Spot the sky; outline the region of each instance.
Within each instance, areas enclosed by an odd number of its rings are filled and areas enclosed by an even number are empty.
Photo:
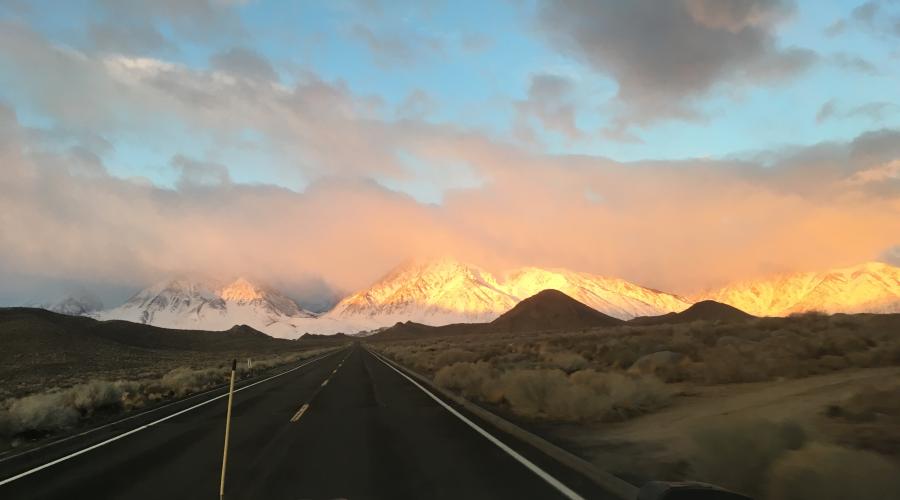
[[[900,1],[658,0],[351,1],[129,0],[0,0],[0,305],[47,300],[70,288],[87,287],[113,303],[142,286],[179,274],[247,276],[280,286],[302,300],[314,301],[365,286],[406,259],[451,256],[495,271],[525,265],[560,267],[628,279],[647,286],[685,294],[760,275],[852,265],[872,260],[900,263]]]

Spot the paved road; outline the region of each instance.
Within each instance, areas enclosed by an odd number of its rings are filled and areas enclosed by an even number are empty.
[[[228,499],[425,498],[566,498],[566,490],[586,498],[604,498],[587,481],[530,448],[496,432],[491,433],[535,465],[530,469],[447,410],[391,367],[360,346],[353,346],[279,376],[235,393],[226,495]],[[189,499],[215,498],[218,493],[226,398],[219,399],[0,486],[0,499],[70,498]],[[210,394],[67,443],[17,459],[0,462],[0,481],[206,401]],[[305,404],[309,405],[298,419],[298,412]]]

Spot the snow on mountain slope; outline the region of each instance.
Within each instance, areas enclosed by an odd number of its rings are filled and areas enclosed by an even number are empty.
[[[411,321],[433,325],[461,322],[482,322],[489,321],[514,306],[520,300],[502,289],[493,276],[481,269],[446,259],[432,262],[416,263],[400,267],[369,288],[352,295],[340,302],[324,317],[369,329],[391,325],[399,321]]]
[[[163,282],[140,291],[119,307],[91,315],[99,319],[119,319],[170,328],[214,330],[226,330],[235,325],[245,324],[273,336],[291,338],[296,337],[304,332],[303,325],[316,316],[301,309],[289,298],[277,291],[240,278],[232,283],[221,283],[215,280],[177,279]]]
[[[551,270],[529,267],[509,273],[504,281],[504,287],[510,294],[523,299],[532,296],[545,289],[555,289],[603,313],[621,319],[630,319],[637,316],[659,315],[671,312],[679,312],[689,307],[691,303],[685,299],[675,295],[639,286],[624,280],[558,269]]]
[[[751,314],[761,316],[781,316],[808,311],[818,311],[828,313],[860,313],[864,312],[879,313],[900,312],[900,269],[877,261],[856,266],[819,272],[795,273],[734,283],[720,289],[704,294],[699,298],[706,298],[731,305]]]
[[[364,325],[369,329],[384,326],[407,320],[432,325],[460,322],[487,322],[509,310],[520,301],[548,288],[556,289],[604,313],[622,319],[628,319],[638,315],[651,315],[683,310],[691,304],[676,296],[641,287],[620,279],[608,278],[563,270],[549,270],[531,267],[510,272],[501,280],[482,269],[447,259],[436,261],[402,266],[368,289],[357,293],[341,301],[326,317],[356,325]]]
[[[101,310],[103,305],[100,299],[86,290],[80,290],[58,301],[40,305],[40,307],[57,313],[76,316],[89,314]]]

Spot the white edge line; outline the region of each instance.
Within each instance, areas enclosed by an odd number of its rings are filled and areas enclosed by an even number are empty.
[[[455,416],[528,469],[556,489],[567,498],[574,500],[584,500],[584,498],[547,472],[517,452],[450,406],[416,381],[386,361],[379,354],[366,350],[390,368],[402,376]]]
[[[118,440],[190,411],[222,398],[228,396],[227,392],[167,416],[118,435],[54,460],[0,481],[0,486],[7,484],[42,470]],[[310,364],[325,358],[328,354],[312,360],[285,371],[256,382],[235,389],[235,393],[292,372]]]

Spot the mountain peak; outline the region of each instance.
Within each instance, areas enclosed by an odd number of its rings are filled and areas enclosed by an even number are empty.
[[[499,330],[513,332],[587,328],[599,326],[610,326],[621,324],[622,321],[602,313],[580,302],[560,291],[553,289],[546,289],[521,301],[514,307],[491,322],[491,326]]]
[[[255,300],[260,300],[265,298],[266,294],[262,287],[252,283],[245,278],[241,277],[219,290],[219,296],[224,300],[238,302],[249,302]]]
[[[92,313],[101,310],[103,307],[102,301],[94,294],[84,289],[80,289],[55,302],[44,304],[41,307],[50,311],[62,314],[79,316]]]
[[[227,284],[214,279],[185,277],[177,277],[162,281],[137,293],[124,304],[114,309],[95,313],[95,317],[102,319],[120,319],[171,328],[188,329],[226,330],[236,325],[246,324],[253,328],[276,336],[295,337],[299,324],[304,320],[314,318],[314,314],[300,308],[293,300],[277,291],[243,278],[239,278]]]

